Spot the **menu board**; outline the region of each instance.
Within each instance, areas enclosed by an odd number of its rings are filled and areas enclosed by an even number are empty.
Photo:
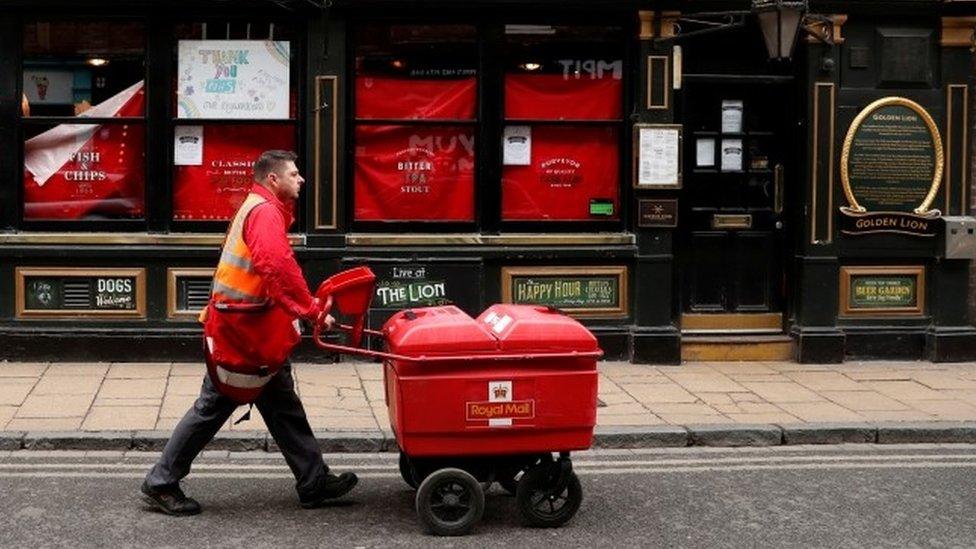
[[[635,140],[636,168],[635,182],[637,186],[678,188],[681,184],[680,152],[681,134],[681,125],[636,125],[635,130],[636,136]]]

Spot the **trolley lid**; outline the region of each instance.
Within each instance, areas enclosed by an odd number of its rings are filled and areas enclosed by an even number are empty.
[[[539,352],[578,351],[582,352],[598,350],[598,342],[594,335],[579,322],[555,309],[549,307],[533,305],[497,304],[487,309],[477,318],[477,322],[488,328],[498,341],[498,348],[503,351],[512,352],[534,351]]]
[[[484,325],[477,322],[458,307],[452,305],[402,310],[396,313],[384,324],[383,329],[390,352],[409,355],[430,355],[461,354],[469,352],[491,352],[497,350],[497,341]]]

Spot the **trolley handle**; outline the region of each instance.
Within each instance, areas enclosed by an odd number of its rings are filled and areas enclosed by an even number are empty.
[[[598,349],[593,351],[574,351],[543,353],[469,354],[427,356],[423,355],[412,356],[366,349],[344,345],[329,343],[322,339],[322,323],[316,322],[313,332],[313,340],[317,347],[338,353],[405,362],[420,363],[440,363],[470,361],[540,360],[545,359],[572,359],[591,358],[598,359],[603,356],[603,351]],[[374,330],[363,330],[369,335],[383,337],[384,333]],[[336,326],[345,331],[351,331],[352,327],[342,324]]]

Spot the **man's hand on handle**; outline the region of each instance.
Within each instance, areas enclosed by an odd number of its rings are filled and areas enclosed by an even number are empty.
[[[316,324],[322,326],[324,331],[328,331],[332,329],[335,323],[335,319],[327,311],[323,310],[324,303],[318,298],[314,298],[315,312],[314,316]]]

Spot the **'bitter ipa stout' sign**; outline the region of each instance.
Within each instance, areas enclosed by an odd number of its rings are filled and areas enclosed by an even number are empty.
[[[918,104],[905,98],[890,97],[875,101],[858,114],[847,133],[841,154],[841,179],[849,206],[842,209],[841,231],[848,234],[890,232],[929,236],[935,233],[934,219],[940,216],[940,211],[929,209],[939,189],[944,169],[944,155],[939,131],[929,113]]]
[[[626,267],[511,267],[502,269],[502,300],[510,303],[547,305],[577,316],[626,316]]]

